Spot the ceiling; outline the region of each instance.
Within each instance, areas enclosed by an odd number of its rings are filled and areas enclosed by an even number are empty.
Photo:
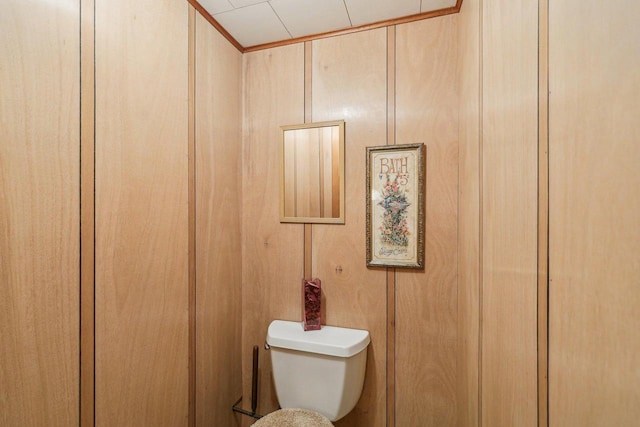
[[[271,43],[288,41],[308,36],[337,31],[424,14],[456,7],[457,0],[267,0],[198,0],[199,5],[244,49]]]

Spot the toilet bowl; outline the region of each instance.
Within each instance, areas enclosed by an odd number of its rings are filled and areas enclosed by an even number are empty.
[[[356,405],[361,395],[364,382],[367,354],[366,349],[370,341],[369,331],[329,326],[324,326],[318,331],[304,331],[301,322],[274,320],[269,326],[266,343],[270,346],[274,383],[277,397],[281,408],[301,408],[317,412],[332,421],[336,421],[348,414]]]

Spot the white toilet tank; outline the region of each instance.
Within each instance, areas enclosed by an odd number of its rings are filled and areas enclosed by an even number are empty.
[[[271,358],[276,392],[281,408],[302,408],[315,411],[334,421],[343,417],[353,409],[360,398],[364,381],[367,354],[366,349],[370,341],[369,331],[328,326],[323,326],[321,330],[311,331],[304,331],[301,322],[274,320],[268,328],[267,342],[271,349]]]

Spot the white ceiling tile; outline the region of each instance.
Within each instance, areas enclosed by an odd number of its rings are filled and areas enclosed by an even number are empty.
[[[271,5],[289,32],[294,37],[299,37],[312,34],[317,34],[351,27],[351,25],[343,0],[270,0]]]
[[[229,0],[229,1],[234,7],[235,8],[240,8],[242,7],[254,5],[260,3],[265,3],[269,0]]]
[[[350,18],[353,25],[356,26],[412,15],[420,13],[421,0],[345,0]]]
[[[456,6],[457,0],[422,0],[421,8],[421,12],[424,13]]]
[[[292,38],[291,37],[271,7],[268,3],[260,3],[255,5],[232,10],[215,15],[214,19],[222,25],[242,46],[248,47]]]
[[[232,4],[227,0],[198,0],[199,4],[212,15],[223,12],[233,9]]]

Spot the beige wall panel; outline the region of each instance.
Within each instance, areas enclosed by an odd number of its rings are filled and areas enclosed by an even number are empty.
[[[457,425],[461,427],[479,426],[479,336],[480,244],[480,59],[480,0],[465,0],[458,17],[458,62],[459,94],[459,144],[458,249],[458,349],[457,353],[458,375]]]
[[[242,58],[240,53],[198,13],[196,21],[196,272],[197,305],[196,344],[196,419],[197,425],[233,426],[237,424],[237,416],[230,409],[241,393],[241,302],[242,276],[241,225],[242,179],[241,158],[242,136],[241,100]]]
[[[96,426],[185,425],[187,421],[188,391],[188,210],[187,203],[188,163],[188,3],[179,0],[147,1],[102,1],[96,3]]]
[[[591,1],[551,2],[549,11],[550,47],[549,68],[550,98],[550,288],[549,403],[550,426],[636,426],[640,417],[640,355],[640,156],[639,99],[640,93],[640,27],[637,22],[640,6],[637,2],[599,2]]]
[[[537,114],[538,62],[537,1],[500,0],[483,3],[483,186],[483,268],[482,371],[482,424],[489,426],[537,426],[537,160]]]
[[[67,426],[79,423],[79,113],[79,7],[77,3],[11,1],[3,2],[0,17],[0,147],[0,426]]]
[[[457,62],[457,16],[452,15],[398,26],[396,36],[396,144],[426,143],[426,159],[425,270],[421,271],[397,269],[396,280],[396,422],[398,426],[457,426],[456,410],[457,406],[457,238],[458,194],[458,86],[456,70]]]
[[[364,329],[370,332],[372,341],[368,349],[367,369],[363,394],[356,408],[342,420],[337,422],[336,426],[385,426],[386,308],[386,277],[384,269],[368,269],[366,265],[365,226],[365,186],[366,146],[386,145],[387,112],[386,107],[386,28],[312,42],[312,117],[314,122],[345,119],[345,225],[313,225],[313,257],[312,276],[322,279],[325,308],[325,324]]]
[[[252,347],[257,344],[261,349],[259,388],[260,400],[258,410],[262,414],[278,409],[277,399],[272,386],[270,353],[263,348],[269,323],[274,319],[301,320],[300,289],[303,272],[303,242],[304,228],[302,224],[281,224],[279,220],[281,141],[280,125],[304,123],[304,44],[295,44],[289,46],[244,54],[244,100],[242,242],[243,255],[242,288],[242,336],[243,384],[244,408],[250,408]]]

